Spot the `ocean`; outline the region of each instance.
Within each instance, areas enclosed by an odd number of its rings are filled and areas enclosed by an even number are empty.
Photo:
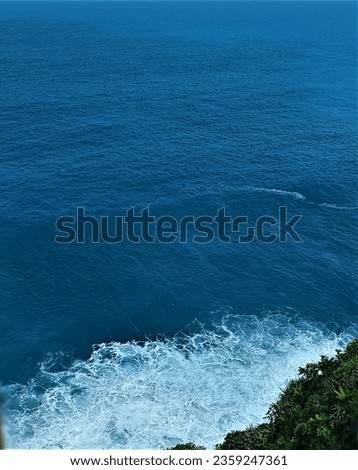
[[[0,2],[0,106],[1,243],[0,372],[8,447],[28,449],[161,449],[189,441],[212,448],[227,432],[262,422],[269,406],[300,367],[324,354],[331,355],[358,334],[357,283],[357,6],[355,2],[257,2],[153,2]],[[62,216],[75,217],[80,206],[93,218],[123,216],[130,207],[138,213],[147,208],[157,217],[214,216],[221,207],[232,217],[245,216],[252,222],[263,216],[277,218],[281,207],[287,208],[288,216],[301,215],[295,227],[301,240],[240,242],[234,235],[229,243],[216,238],[209,243],[197,243],[189,236],[187,242],[91,243],[87,236],[84,243],[56,243],[56,220]]]

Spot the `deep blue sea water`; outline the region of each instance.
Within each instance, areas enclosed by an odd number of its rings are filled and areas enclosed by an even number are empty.
[[[357,201],[356,129],[357,33],[356,2],[23,2],[1,2],[0,7],[0,108],[1,242],[0,377],[4,386],[8,446],[26,448],[162,448],[190,440],[211,447],[229,431],[262,421],[268,406],[300,366],[342,346],[358,332],[356,245]],[[262,215],[277,216],[280,205],[303,217],[296,227],[304,243],[230,243],[144,244],[55,244],[55,219],[64,214],[74,215],[80,205],[91,215],[122,215],[128,207],[149,208],[156,215],[212,215],[223,206],[229,215],[247,215],[251,221]]]

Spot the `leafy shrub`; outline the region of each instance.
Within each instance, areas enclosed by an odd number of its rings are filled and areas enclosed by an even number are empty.
[[[168,450],[205,450],[205,447],[201,446],[197,446],[193,443],[191,442],[187,442],[189,443],[182,444],[178,444],[174,447]]]
[[[291,381],[278,400],[269,408],[268,415],[270,422],[271,444],[277,449],[357,449],[358,399],[358,339],[348,344],[344,352],[338,350],[335,358],[329,358],[322,356],[319,362],[309,364],[299,370],[299,378]]]
[[[225,438],[223,443],[217,445],[215,449],[222,450],[263,450],[267,449],[269,432],[269,424],[261,424],[255,427],[250,427],[243,431],[234,431],[227,434]]]
[[[219,450],[250,450],[305,449],[309,450],[330,449],[358,449],[358,338],[349,343],[344,351],[337,350],[336,358],[321,357],[317,363],[311,363],[299,369],[299,377],[291,381],[275,403],[270,406],[267,415],[268,423],[263,424],[240,431],[233,431],[227,434],[222,443],[215,447]],[[199,449],[192,443],[178,445],[173,449]]]

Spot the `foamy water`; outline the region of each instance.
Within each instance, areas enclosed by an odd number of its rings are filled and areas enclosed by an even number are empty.
[[[88,361],[78,360],[65,370],[58,366],[61,356],[42,364],[38,376],[25,385],[14,385],[7,388],[7,444],[13,448],[119,449],[160,449],[190,440],[210,448],[222,440],[227,432],[261,422],[271,402],[275,400],[288,380],[296,376],[298,367],[318,359],[322,354],[333,355],[336,348],[343,347],[352,336],[348,332],[338,335],[305,321],[291,320],[283,315],[275,314],[265,318],[224,316],[221,323],[209,329],[197,327],[197,332],[180,338],[134,343],[114,343],[97,345]]]

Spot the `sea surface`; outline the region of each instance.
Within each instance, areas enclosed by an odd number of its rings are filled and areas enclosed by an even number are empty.
[[[189,440],[212,448],[229,431],[262,422],[268,407],[300,367],[324,354],[331,355],[358,334],[357,283],[357,43],[356,2],[132,2],[0,2],[0,208],[1,212],[0,279],[0,377],[4,401],[7,446],[15,448],[82,448],[161,449]],[[237,239],[231,242],[189,243],[55,243],[57,217],[75,214],[78,206],[94,217],[124,215],[127,208],[149,209],[157,216],[214,215],[222,206],[231,216],[248,216],[251,222],[263,215],[277,217],[282,206],[292,215],[303,215],[295,227],[303,241],[239,243]]]

